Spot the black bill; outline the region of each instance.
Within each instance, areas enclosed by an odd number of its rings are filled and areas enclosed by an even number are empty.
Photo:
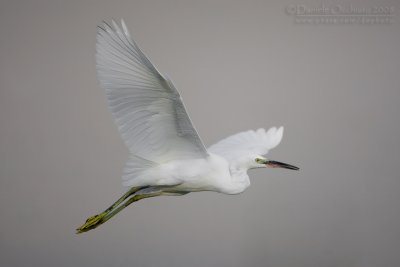
[[[295,166],[288,164],[276,161],[275,161],[270,160],[265,163],[268,167],[275,168],[282,168],[294,170],[299,170],[299,168]]]

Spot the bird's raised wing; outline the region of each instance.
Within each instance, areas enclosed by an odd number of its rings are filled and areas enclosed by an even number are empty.
[[[110,108],[123,139],[131,152],[131,160],[128,164],[126,172],[134,175],[137,170],[153,163],[162,163],[172,160],[204,157],[208,155],[207,151],[192,124],[183,104],[181,97],[171,81],[158,72],[154,66],[131,38],[125,23],[121,21],[122,29],[113,20],[111,25],[105,22],[98,27],[96,52],[97,71],[100,84],[105,90]]]
[[[278,128],[273,127],[266,131],[262,128],[255,131],[253,130],[242,132],[236,134],[228,137],[222,140],[208,148],[209,152],[219,155],[223,157],[229,161],[248,155],[263,155],[267,154],[269,150],[277,146],[280,142],[282,138],[283,134],[283,127]]]

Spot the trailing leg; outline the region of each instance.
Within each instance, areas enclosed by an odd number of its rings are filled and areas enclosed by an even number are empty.
[[[86,232],[97,227],[101,224],[105,222],[104,218],[113,211],[126,200],[126,199],[140,190],[147,188],[145,187],[133,187],[128,191],[120,198],[102,213],[89,217],[83,225],[76,229],[77,230],[77,234],[81,233]]]
[[[147,198],[159,196],[163,194],[164,193],[160,190],[148,190],[151,192],[144,192],[147,188],[140,191],[135,194],[129,199],[118,207],[110,212],[106,215],[104,217],[102,221],[103,224],[105,222],[127,207],[134,202],[138,201],[142,199]]]

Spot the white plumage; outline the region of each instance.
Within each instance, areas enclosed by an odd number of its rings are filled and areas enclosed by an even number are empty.
[[[283,134],[283,127],[277,128],[273,127],[266,131],[262,128],[255,131],[251,130],[243,132],[238,133],[222,140],[208,148],[208,151],[222,156],[229,161],[232,161],[245,155],[266,155],[269,150],[277,146],[281,141]]]
[[[124,22],[120,21],[122,28],[113,21],[111,26],[105,22],[98,28],[96,57],[98,78],[101,86],[105,89],[109,106],[121,135],[130,152],[130,157],[124,170],[123,185],[132,189],[103,213],[89,218],[85,224],[79,228],[77,232],[84,232],[94,228],[106,221],[129,204],[142,198],[164,195],[180,195],[197,191],[214,191],[229,194],[236,194],[244,191],[250,184],[247,170],[252,168],[281,167],[291,169],[299,169],[294,166],[266,159],[263,155],[280,143],[283,133],[283,127],[277,128],[250,130],[233,135],[213,145],[207,150],[198,135],[186,111],[181,97],[171,80],[162,75],[155,67],[132,39]]]

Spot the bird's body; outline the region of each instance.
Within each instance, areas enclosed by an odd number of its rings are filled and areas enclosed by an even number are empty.
[[[227,160],[218,155],[210,153],[208,157],[200,159],[179,160],[158,165],[157,167],[151,169],[142,176],[136,179],[132,183],[132,187],[141,186],[146,186],[150,185],[156,187],[161,187],[164,192],[168,192],[185,193],[203,191],[214,191],[229,194],[235,194],[243,192],[250,184],[248,175],[245,170],[230,170],[231,166]]]
[[[179,93],[171,81],[159,72],[132,39],[123,21],[121,21],[122,29],[112,20],[113,27],[104,22],[98,29],[96,54],[98,78],[101,86],[105,89],[110,109],[113,114],[120,133],[130,152],[130,158],[127,162],[123,177],[123,185],[129,188],[128,192],[101,214],[90,217],[76,232],[80,233],[93,229],[105,222],[130,204],[143,198],[167,195],[183,195],[190,192],[211,191],[228,194],[237,194],[242,192],[251,184],[247,171],[254,168],[278,167],[296,170],[299,168],[283,163],[269,160],[262,156],[281,142],[284,127],[277,128],[273,127],[267,131],[263,129],[244,131],[226,138],[206,149],[191,122]]]

